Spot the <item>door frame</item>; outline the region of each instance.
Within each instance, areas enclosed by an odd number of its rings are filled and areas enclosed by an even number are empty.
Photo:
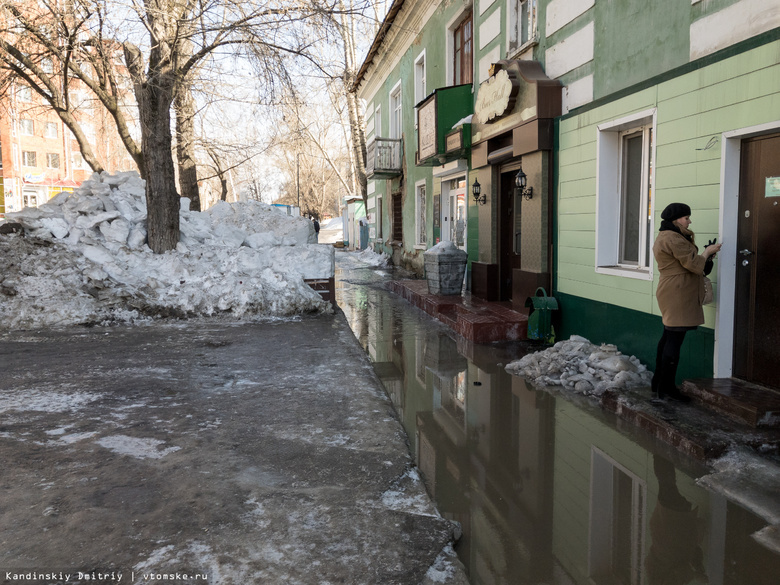
[[[714,368],[715,378],[728,378],[732,376],[733,368],[734,334],[734,316],[737,252],[735,243],[737,238],[741,150],[742,140],[780,131],[780,120],[722,133],[721,148],[721,169],[720,192],[719,241],[725,243],[719,255],[717,276],[718,290],[715,332]]]

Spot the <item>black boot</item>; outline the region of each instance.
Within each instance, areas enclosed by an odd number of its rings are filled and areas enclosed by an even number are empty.
[[[672,359],[664,358],[661,369],[661,375],[658,381],[657,389],[659,398],[667,397],[683,403],[687,403],[691,401],[690,397],[682,393],[675,383],[678,362]]]

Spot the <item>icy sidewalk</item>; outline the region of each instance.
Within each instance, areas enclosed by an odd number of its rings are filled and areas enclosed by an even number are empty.
[[[256,323],[224,324],[198,322],[6,333],[0,335],[4,374],[0,382],[0,456],[5,463],[0,528],[0,567],[4,570],[100,570],[124,573],[124,582],[142,583],[145,575],[208,574],[208,582],[227,585],[251,583],[467,583],[451,548],[457,527],[437,514],[412,463],[404,432],[365,355],[340,313]]]

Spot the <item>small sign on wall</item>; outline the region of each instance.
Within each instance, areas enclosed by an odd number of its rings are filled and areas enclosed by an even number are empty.
[[[766,177],[765,198],[773,197],[780,197],[780,177]]]

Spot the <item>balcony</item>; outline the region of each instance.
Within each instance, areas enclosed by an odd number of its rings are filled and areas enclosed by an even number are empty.
[[[377,137],[367,144],[366,174],[368,179],[387,179],[396,177],[402,175],[402,139],[381,138]]]

